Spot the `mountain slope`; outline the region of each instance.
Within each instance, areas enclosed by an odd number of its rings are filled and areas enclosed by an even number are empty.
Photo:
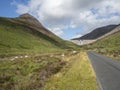
[[[42,25],[39,21],[32,16],[28,14],[24,14],[19,17],[15,18],[6,18],[0,17],[0,54],[16,54],[33,53],[44,53],[51,52],[60,51],[64,49],[71,49],[77,46],[72,43],[71,43],[68,45],[69,42],[64,41],[45,28]]]
[[[94,44],[90,44],[90,47],[93,48],[100,49],[104,49],[110,51],[116,50],[120,50],[120,31],[116,33],[102,39],[97,41],[97,42],[92,43]]]
[[[117,28],[119,31],[115,33],[101,39],[91,44],[83,46],[84,49],[94,50],[102,54],[103,54],[113,57],[117,59],[120,59],[120,27]]]
[[[119,25],[110,25],[102,27],[96,29],[89,33],[79,38],[75,38],[77,39],[81,39],[85,40],[96,39],[106,34],[107,33],[108,33],[113,30],[115,29],[113,28],[115,28]]]
[[[120,31],[118,28],[120,27],[120,25],[109,25],[107,26],[98,28],[87,34],[79,38],[75,38],[71,40],[73,42],[79,45],[84,45],[92,43],[97,41],[103,38],[115,33]]]

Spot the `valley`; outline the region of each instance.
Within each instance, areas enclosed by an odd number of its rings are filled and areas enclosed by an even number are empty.
[[[19,16],[20,17],[12,18],[0,17],[0,90],[98,90],[99,87],[96,79],[96,75],[87,54],[85,53],[88,51],[93,51],[113,58],[120,59],[120,26],[118,25],[110,25],[93,30],[93,32],[86,34],[86,35],[79,38],[75,38],[70,41],[64,40],[59,37],[43,26],[36,18],[31,15],[27,13]]]

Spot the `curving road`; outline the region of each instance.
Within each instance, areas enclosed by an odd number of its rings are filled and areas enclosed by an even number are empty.
[[[88,51],[87,53],[92,65],[94,70],[96,74],[96,76],[100,89],[101,90],[120,90],[120,61],[116,60],[114,60],[110,58],[97,54],[93,52]]]

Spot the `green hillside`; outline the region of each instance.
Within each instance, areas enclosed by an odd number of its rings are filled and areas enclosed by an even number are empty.
[[[52,52],[61,51],[65,49],[72,49],[78,47],[72,43],[65,41],[64,41],[43,27],[36,26],[31,23],[27,22],[25,19],[17,18],[2,18],[1,16],[0,21],[0,54],[16,54],[35,53],[47,53]]]
[[[55,74],[61,70],[66,64],[67,66],[67,61],[65,61],[63,57],[61,57],[61,53],[64,53],[64,52],[74,50],[79,48],[78,46],[68,41],[65,41],[58,37],[48,30],[42,26],[42,24],[36,19],[32,16],[28,14],[26,14],[16,18],[6,18],[0,17],[0,62],[0,90],[37,90],[42,88],[45,84],[47,79],[51,76]],[[67,55],[69,58],[69,54],[71,55],[71,51],[70,53],[66,53],[64,54]],[[59,53],[60,53],[60,54],[56,54]]]
[[[109,56],[120,58],[119,54],[120,56],[120,32],[117,32],[117,33],[110,35],[102,39],[97,41],[97,42],[94,43],[86,46],[83,48],[91,49],[99,52],[100,53],[105,54]]]
[[[120,49],[120,32],[115,34],[114,34],[103,39],[100,39],[102,40],[95,42],[97,43],[92,44],[92,48],[93,47],[101,49],[105,49],[109,51],[118,50]]]

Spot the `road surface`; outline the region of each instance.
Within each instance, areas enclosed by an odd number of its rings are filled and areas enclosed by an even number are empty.
[[[93,52],[88,51],[87,53],[92,65],[94,70],[96,74],[96,76],[100,89],[101,90],[120,90],[120,61],[116,60],[114,60],[110,58],[97,54]]]

